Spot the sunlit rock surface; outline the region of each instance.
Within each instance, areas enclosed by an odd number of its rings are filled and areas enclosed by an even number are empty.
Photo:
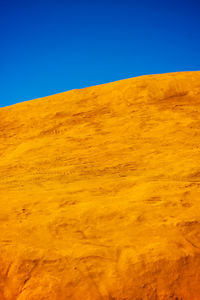
[[[68,92],[26,102],[0,109],[0,300],[115,300],[182,300],[200,300],[200,72],[184,72],[168,74],[145,76]]]

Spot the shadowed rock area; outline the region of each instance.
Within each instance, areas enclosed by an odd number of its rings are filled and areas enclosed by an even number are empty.
[[[74,90],[56,95],[21,103],[0,109],[0,286],[0,300],[169,300],[200,300],[200,294],[200,72],[183,72],[159,75],[144,76],[78,90]]]

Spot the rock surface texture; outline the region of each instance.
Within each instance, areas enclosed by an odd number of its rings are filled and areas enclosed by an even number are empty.
[[[183,72],[159,75],[144,76],[79,90],[75,90],[44,98],[25,102],[0,109],[0,300],[164,300],[200,300],[200,72]]]

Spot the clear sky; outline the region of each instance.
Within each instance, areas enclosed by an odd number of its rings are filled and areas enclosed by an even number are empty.
[[[0,106],[10,105],[14,103],[45,96],[73,89],[86,87],[141,75],[180,71],[200,70],[200,0],[160,0],[156,1],[146,0],[103,0],[99,1],[91,0],[28,0],[24,1],[18,0],[0,0],[0,85],[1,89],[0,100]]]

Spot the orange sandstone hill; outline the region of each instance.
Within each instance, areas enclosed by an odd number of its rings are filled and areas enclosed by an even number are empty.
[[[183,72],[169,74],[145,76],[63,93],[14,105],[0,109],[0,282],[0,300],[137,300],[200,300],[200,72]]]

